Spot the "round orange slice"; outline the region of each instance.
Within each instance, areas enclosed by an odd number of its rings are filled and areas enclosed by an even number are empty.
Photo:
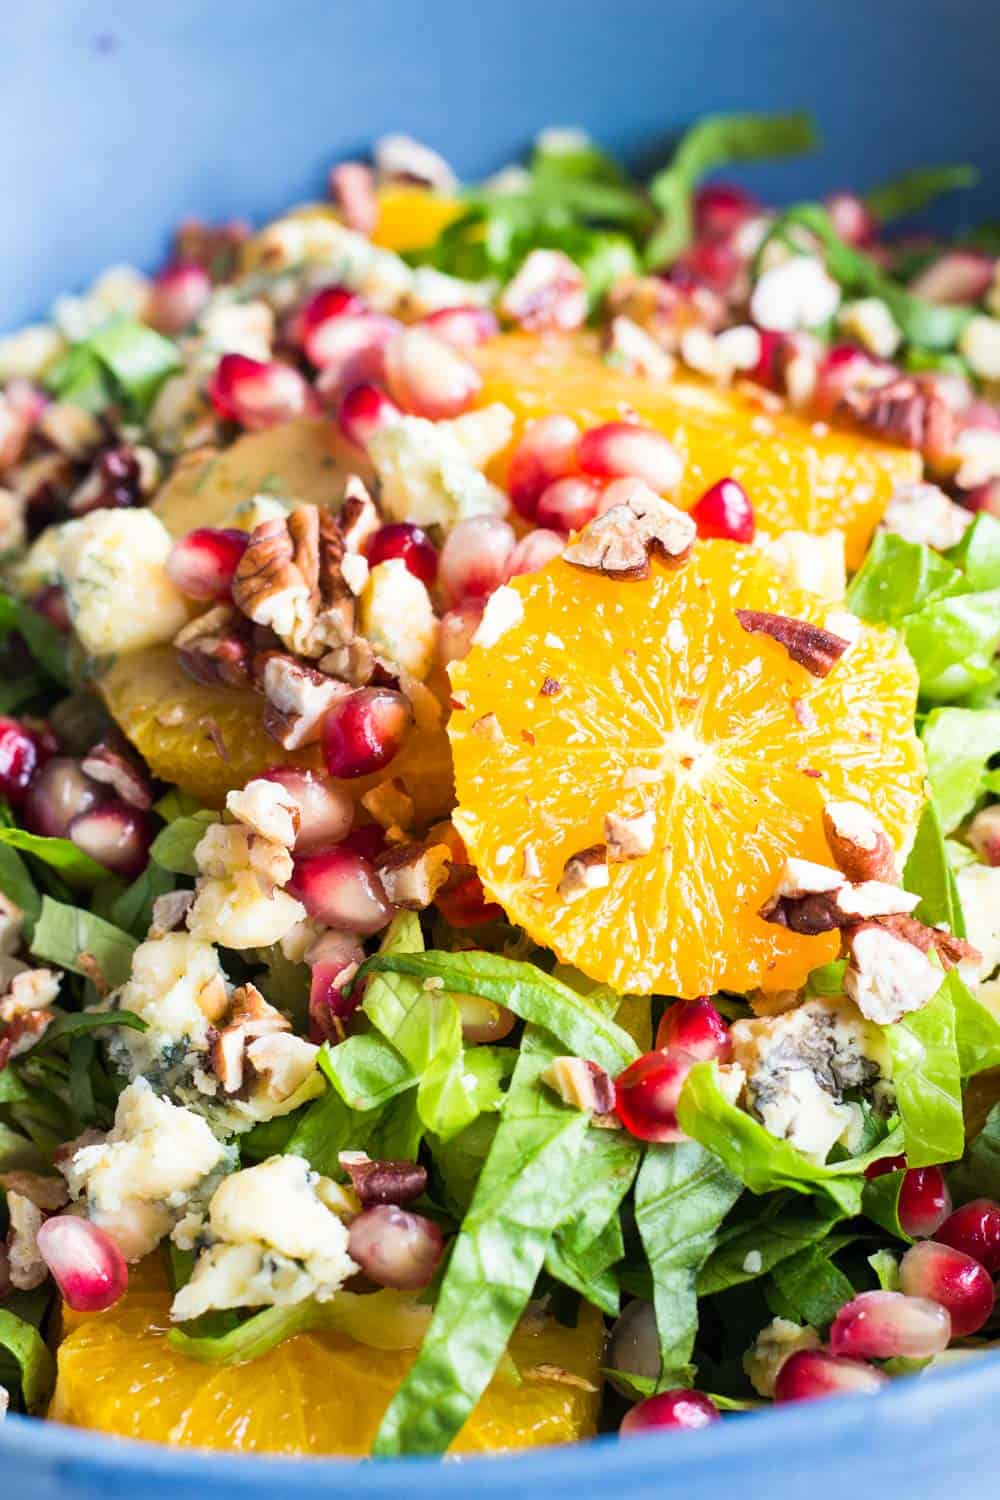
[[[787,856],[831,863],[821,824],[823,803],[846,797],[875,811],[899,850],[911,842],[923,800],[924,757],[913,727],[918,678],[897,635],[837,614],[815,596],[791,590],[759,550],[723,541],[702,541],[678,568],[652,561],[647,578],[618,581],[558,559],[541,573],[514,581],[516,623],[450,669],[457,708],[449,723],[459,806],[453,818],[489,892],[535,941],[621,993],[698,994],[795,987],[836,953],[836,935],[805,938],[759,917]],[[828,675],[816,676],[772,636],[744,629],[736,610],[761,611],[855,637]],[[567,895],[565,875],[573,856],[608,842],[608,817],[637,823],[649,851],[607,865],[607,883]]]

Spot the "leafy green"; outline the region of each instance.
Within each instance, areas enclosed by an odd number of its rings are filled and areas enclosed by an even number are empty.
[[[698,1276],[697,1289],[699,1296],[711,1295],[769,1272],[781,1261],[826,1238],[839,1220],[836,1216],[820,1214],[793,1204],[775,1214],[770,1200],[760,1215],[749,1222],[736,1225],[720,1233],[717,1246],[709,1257]]]
[[[0,844],[27,854],[56,871],[67,884],[80,891],[90,891],[99,883],[108,879],[108,871],[68,839],[36,835],[17,827],[0,827]]]
[[[63,686],[70,686],[70,678],[66,661],[66,638],[50,621],[27,602],[0,592],[0,640],[15,631],[21,636],[35,660],[47,675]]]
[[[960,1205],[978,1197],[1000,1199],[1000,1103],[993,1105],[980,1132],[969,1144],[961,1161],[949,1174],[949,1185],[955,1202]]]
[[[92,978],[92,965],[79,963],[82,954],[95,962],[110,989],[116,988],[126,982],[131,970],[131,957],[138,943],[125,932],[89,912],[56,901],[46,896],[43,900],[31,947],[34,956],[88,978]]]
[[[649,184],[649,193],[662,218],[647,244],[643,255],[647,268],[658,269],[671,263],[689,246],[693,232],[693,193],[699,182],[712,170],[737,162],[798,155],[816,148],[818,139],[812,120],[805,115],[722,114],[703,117],[683,135],[676,148],[669,166],[657,173]]]
[[[28,1412],[40,1414],[44,1411],[55,1380],[55,1362],[38,1330],[29,1322],[6,1309],[0,1309],[0,1347],[14,1360],[19,1372],[23,1403]]]
[[[488,1155],[499,1124],[498,1115],[484,1112],[462,1131],[445,1141],[433,1136],[428,1139],[442,1199],[448,1210],[459,1220],[463,1218],[471,1203],[482,1167]]]
[[[888,1249],[880,1249],[871,1254],[867,1259],[878,1280],[880,1288],[887,1291],[900,1291],[899,1265],[896,1257]]]
[[[23,911],[26,931],[29,939],[41,910],[42,900],[26,864],[12,847],[0,844],[0,891],[17,905]]]
[[[366,1033],[348,1037],[334,1048],[324,1047],[320,1054],[319,1065],[340,1096],[351,1109],[364,1112],[379,1108],[400,1093],[415,1086],[416,1082],[413,1072],[405,1060],[390,1043],[376,1033]]]
[[[847,594],[847,603],[850,610],[869,622],[899,625],[908,616],[934,600],[959,591],[963,587],[961,572],[950,562],[927,546],[905,540],[893,533],[881,532],[876,534],[862,567],[854,577]]]
[[[303,1332],[322,1331],[340,1332],[367,1346],[387,1350],[416,1348],[431,1317],[429,1308],[398,1292],[384,1290],[362,1294],[340,1291],[324,1303],[309,1299],[288,1306],[267,1308],[217,1336],[205,1336],[174,1328],[167,1337],[171,1346],[194,1360],[215,1365],[240,1364],[260,1357],[288,1338]]]
[[[1000,710],[976,710],[950,707],[934,709],[927,717],[922,733],[927,758],[928,774],[942,830],[948,834],[971,812],[982,793],[987,765],[992,756],[1000,753]]]
[[[575,1168],[576,1180],[570,1193],[571,1214],[556,1230],[546,1258],[546,1269],[555,1277],[614,1315],[618,1309],[618,1286],[602,1284],[599,1278],[623,1254],[618,1211],[636,1176],[643,1150],[636,1140],[625,1132],[594,1129],[586,1133]]]
[[[928,925],[946,924],[950,932],[965,937],[965,922],[935,803],[931,801],[925,805],[913,844],[903,872],[903,888],[922,897],[913,915]]]
[[[822,1330],[832,1322],[840,1308],[854,1297],[853,1285],[822,1246],[812,1246],[777,1264],[770,1276],[776,1297],[772,1304],[780,1315]]]
[[[378,954],[366,961],[358,975],[406,974],[419,979],[440,978],[447,992],[473,994],[507,1007],[526,1021],[545,1028],[573,1054],[596,1062],[616,1076],[639,1052],[631,1037],[578,993],[534,965],[481,951],[451,953],[433,950],[425,953]]]
[[[116,883],[108,888],[111,899],[106,916],[113,924],[140,940],[146,937],[151,924],[153,905],[158,897],[173,890],[177,883],[169,871],[150,861],[143,872],[123,891]]]
[[[1000,587],[1000,519],[984,511],[979,513],[966,531],[962,539],[948,554],[949,560],[961,569],[968,586],[977,591],[995,590]]]
[[[198,867],[194,857],[194,851],[209,825],[219,821],[219,814],[208,810],[203,810],[192,814],[179,816],[162,829],[153,842],[150,851],[150,858],[164,869],[179,875],[194,876],[198,874]]]
[[[881,225],[914,214],[938,197],[955,190],[976,185],[980,176],[978,169],[970,165],[956,164],[914,169],[877,187],[865,196],[866,206]]]
[[[711,1151],[694,1141],[648,1147],[639,1171],[635,1193],[636,1221],[652,1275],[662,1370],[670,1370],[690,1360],[698,1325],[696,1278],[714,1246],[719,1227],[740,1194],[743,1186]]]
[[[954,1160],[960,1156],[964,1145],[961,1081],[952,975],[947,976],[938,992],[926,1004],[883,1029],[892,1055],[892,1074],[909,1167],[918,1167]]]
[[[146,413],[166,378],[180,367],[182,361],[176,346],[146,325],[125,317],[118,317],[111,320],[85,340],[76,344],[47,372],[45,384],[61,400],[75,401],[91,410],[99,410],[114,398],[123,401],[132,417],[140,418]]]
[[[887,1172],[865,1183],[862,1201],[862,1213],[893,1236],[908,1243],[913,1242],[900,1223],[898,1210],[900,1194],[906,1177],[905,1170]]]
[[[502,1358],[507,1342],[533,1291],[554,1227],[569,1209],[574,1170],[587,1126],[587,1115],[565,1108],[539,1081],[540,1074],[558,1052],[558,1044],[530,1025],[526,1030],[502,1118],[442,1280],[431,1324],[415,1361],[385,1413],[372,1451],[376,1456],[443,1452],[465,1421]]]
[[[1000,1066],[1000,1019],[972,993],[961,978],[957,969],[951,969],[943,986],[950,991],[955,1013],[956,1036],[960,1073],[964,1080],[988,1069]]]

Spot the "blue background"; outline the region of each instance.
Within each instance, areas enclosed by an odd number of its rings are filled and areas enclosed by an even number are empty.
[[[850,184],[865,187],[914,164],[969,159],[985,169],[984,185],[951,200],[940,212],[955,222],[1000,213],[1000,138],[996,126],[996,61],[1000,53],[1000,9],[995,0],[515,0],[350,0],[0,0],[0,327],[40,313],[58,291],[80,285],[112,260],[154,266],[181,215],[264,217],[294,199],[321,192],[327,166],[387,129],[406,129],[442,149],[464,175],[494,169],[544,124],[581,124],[633,159],[704,109],[813,107],[828,141],[819,159],[745,173],[750,184],[784,198]],[[783,1500],[880,1497],[904,1491],[918,1500],[949,1500],[990,1482],[1000,1463],[1000,1360],[995,1357],[948,1375],[902,1383],[876,1401],[835,1402],[729,1421],[705,1433],[584,1446],[506,1462],[347,1464],[212,1458],[109,1441],[13,1417],[0,1428],[0,1472],[8,1493],[40,1500],[103,1500],[110,1495],[228,1500],[304,1500],[334,1495],[360,1500],[506,1499],[519,1492],[569,1500],[589,1495],[710,1500],[745,1494]]]

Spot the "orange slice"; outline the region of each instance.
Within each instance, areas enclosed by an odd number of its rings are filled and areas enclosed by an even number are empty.
[[[718,479],[732,476],[744,486],[754,507],[758,527],[771,535],[794,529],[820,534],[836,528],[845,531],[848,567],[857,569],[895,486],[920,479],[921,463],[917,454],[809,421],[789,411],[767,412],[747,396],[684,374],[661,386],[615,371],[598,356],[593,339],[507,335],[489,342],[475,355],[484,380],[479,403],[502,402],[515,410],[521,424],[551,412],[566,412],[586,428],[618,417],[630,410],[668,437],[685,461],[677,503],[688,508]]]
[[[104,1314],[64,1314],[64,1336],[57,1353],[58,1377],[49,1415],[54,1420],[119,1436],[220,1450],[307,1455],[366,1456],[384,1411],[412,1362],[415,1351],[384,1351],[362,1346],[336,1333],[297,1335],[253,1362],[238,1366],[210,1366],[192,1360],[167,1345],[169,1295],[161,1263],[156,1256],[131,1272],[130,1290],[122,1301]],[[455,1452],[494,1452],[577,1440],[595,1433],[604,1324],[595,1309],[583,1306],[577,1327],[570,1330],[550,1320],[515,1334],[510,1349],[522,1377],[520,1384],[501,1376],[488,1388],[453,1447]]]
[[[397,252],[421,249],[433,244],[445,228],[465,211],[465,205],[459,200],[416,186],[399,185],[382,189],[378,194],[379,218],[372,236],[374,243]]]
[[[659,993],[688,997],[724,990],[792,988],[837,952],[835,936],[803,937],[762,921],[758,913],[788,855],[831,863],[820,820],[824,801],[851,797],[873,808],[900,849],[911,842],[923,799],[923,757],[913,726],[918,681],[912,662],[894,632],[859,626],[859,637],[824,679],[812,675],[769,636],[746,633],[735,615],[737,607],[765,611],[822,625],[832,613],[817,597],[789,589],[758,549],[706,540],[674,571],[654,561],[646,580],[616,581],[557,560],[539,574],[515,580],[524,615],[489,648],[478,647],[451,668],[454,695],[464,706],[449,722],[459,805],[453,819],[489,892],[536,941],[620,993]],[[605,815],[629,816],[654,812],[653,850],[649,855],[609,866],[609,885],[567,903],[556,890],[569,857],[605,839]]]

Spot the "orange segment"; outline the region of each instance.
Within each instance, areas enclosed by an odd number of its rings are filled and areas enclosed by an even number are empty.
[[[381,189],[378,194],[379,218],[372,236],[374,243],[397,252],[421,249],[433,244],[445,228],[465,211],[465,205],[460,201],[417,186],[398,185]]]
[[[161,1262],[155,1257],[132,1271],[129,1293],[117,1306],[102,1314],[64,1314],[64,1336],[57,1353],[58,1379],[49,1414],[55,1420],[116,1435],[204,1448],[304,1455],[366,1456],[384,1411],[412,1362],[415,1351],[391,1352],[368,1348],[336,1334],[297,1335],[251,1364],[218,1368],[192,1361],[167,1345],[169,1295]],[[567,1329],[549,1319],[532,1331],[518,1330],[510,1350],[523,1377],[520,1384],[499,1376],[487,1390],[453,1447],[455,1452],[498,1451],[572,1441],[595,1433],[604,1324],[595,1309],[584,1307],[577,1328]],[[579,1384],[553,1379],[553,1370],[565,1372]]]
[[[500,401],[514,409],[521,423],[552,412],[566,412],[588,428],[631,411],[666,435],[684,458],[684,474],[676,503],[689,508],[718,479],[729,476],[739,480],[751,498],[760,530],[774,534],[793,529],[819,534],[839,528],[846,533],[848,567],[857,569],[895,486],[920,478],[921,459],[910,451],[884,445],[857,434],[810,423],[791,412],[766,413],[746,396],[685,374],[662,386],[612,370],[597,354],[593,339],[508,335],[489,342],[475,356],[485,379],[479,402]]]
[[[453,817],[488,890],[530,935],[593,978],[625,992],[694,996],[724,990],[792,988],[837,952],[835,936],[803,937],[762,921],[758,914],[787,855],[830,863],[820,815],[825,800],[857,798],[878,813],[898,848],[910,844],[923,799],[923,758],[913,725],[918,680],[912,662],[894,632],[866,628],[826,678],[815,678],[771,638],[743,631],[734,610],[747,607],[823,624],[830,612],[817,597],[790,590],[758,550],[722,541],[698,542],[689,561],[673,571],[654,561],[647,580],[617,582],[557,560],[540,574],[515,580],[524,616],[489,649],[478,647],[451,668],[454,694],[465,706],[449,722],[459,807]],[[610,868],[610,884],[567,903],[556,892],[565,862],[574,854],[604,840],[604,815],[634,816],[649,809],[656,815],[652,853]]]

